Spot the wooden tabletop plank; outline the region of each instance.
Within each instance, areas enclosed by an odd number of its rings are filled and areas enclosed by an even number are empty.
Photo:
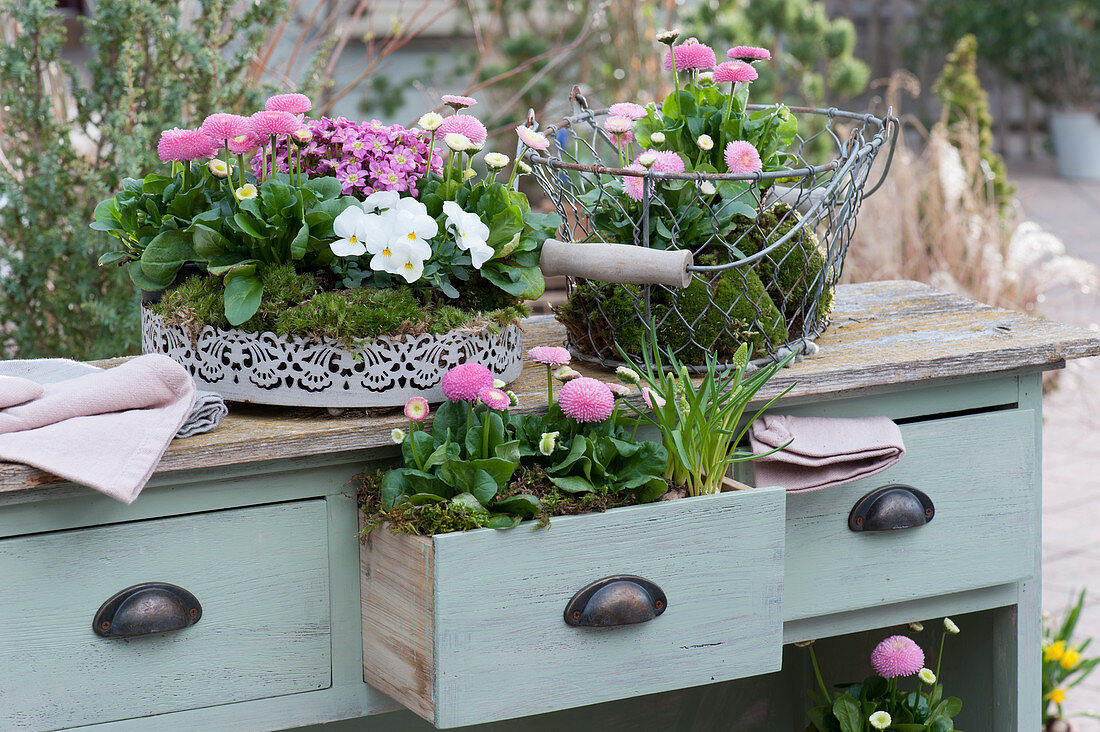
[[[840,286],[830,327],[818,340],[819,352],[782,371],[758,395],[764,400],[795,383],[789,398],[841,393],[882,386],[1014,371],[1059,368],[1068,360],[1100,354],[1100,334],[981,304],[961,296],[942,292],[916,282],[890,281]],[[383,410],[355,410],[336,417],[323,410],[232,404],[230,413],[214,432],[174,441],[160,463],[158,473],[367,449],[390,445],[390,429],[406,424],[399,408]],[[527,364],[520,378],[510,386],[521,399],[516,411],[535,411],[545,409],[545,372],[536,364]],[[18,491],[63,482],[55,476],[18,464],[0,463],[0,493]],[[546,315],[524,322],[524,347],[563,344],[564,327]],[[573,364],[583,374],[606,378],[609,372],[584,364]]]

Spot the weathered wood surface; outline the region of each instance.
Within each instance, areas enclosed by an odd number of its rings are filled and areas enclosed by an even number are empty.
[[[438,535],[427,539],[375,531],[364,552],[364,661],[368,680],[441,728],[512,718],[776,671],[781,659],[785,494],[780,488],[762,488],[616,509],[608,512],[555,518],[549,529],[485,530]],[[600,578],[621,574],[638,575],[655,582],[668,595],[667,611],[649,622],[611,628],[576,628],[563,622],[564,607],[577,591]],[[707,537],[707,562],[699,562],[699,546],[691,537]]]
[[[3,539],[0,545],[0,729],[54,729],[324,689],[331,685],[331,613],[325,500],[314,500]],[[127,639],[101,638],[91,633],[92,618],[102,602],[124,588],[148,581],[170,582],[191,590],[204,608],[197,624],[175,632]]]
[[[880,386],[1016,371],[1058,368],[1067,360],[1100,354],[1100,334],[980,304],[961,296],[942,293],[920,283],[894,281],[838,287],[837,303],[830,327],[817,341],[821,352],[783,371],[759,394],[764,399],[795,383],[789,399],[859,391]],[[399,408],[365,415],[363,411],[335,417],[322,410],[231,405],[231,412],[218,429],[210,433],[175,441],[163,458],[157,472],[164,472],[377,448],[390,444],[390,429],[406,423]],[[61,482],[57,477],[22,465],[0,463],[0,492],[21,491]],[[545,409],[545,371],[530,363],[512,387],[520,399],[519,412]],[[539,317],[524,323],[524,346],[564,343],[564,328],[550,317]],[[575,365],[581,373],[607,378],[607,372],[585,365]]]
[[[375,530],[360,545],[362,623],[363,635],[364,680],[391,697],[400,701],[421,717],[430,719],[434,716],[435,693],[435,571],[431,537],[396,535],[384,530]]]
[[[1034,412],[1025,408],[901,425],[907,453],[897,465],[872,477],[820,491],[788,494],[784,619],[788,621],[886,605],[1013,582],[1033,575],[1039,525],[1034,507],[1039,466]],[[848,514],[857,501],[872,490],[895,483],[908,485],[926,493],[935,505],[934,519],[924,527],[884,532],[854,532],[847,530]],[[822,587],[844,588],[843,592],[823,591]],[[935,571],[940,567],[951,567],[951,571]]]

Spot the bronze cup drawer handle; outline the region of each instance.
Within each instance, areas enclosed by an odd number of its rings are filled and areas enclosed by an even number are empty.
[[[193,625],[201,619],[202,611],[200,603],[192,593],[180,587],[166,583],[148,582],[127,588],[117,593],[102,604],[93,618],[93,631],[101,637],[132,637],[174,631]]]
[[[665,593],[654,583],[641,577],[628,575],[618,575],[597,580],[578,591],[568,603],[564,613],[564,620],[569,625],[579,627],[612,627],[646,622],[662,614],[667,607],[668,602]]]
[[[879,488],[862,497],[854,506],[849,517],[849,529],[854,531],[880,532],[915,528],[927,524],[934,518],[935,508],[932,501],[928,495],[919,490],[907,485],[895,484]]]

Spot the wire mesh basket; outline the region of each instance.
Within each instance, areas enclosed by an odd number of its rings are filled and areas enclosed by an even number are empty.
[[[662,284],[622,284],[569,277],[568,300],[555,311],[568,331],[567,346],[577,358],[610,367],[622,364],[620,349],[634,356],[653,327],[660,347],[691,367],[701,367],[710,352],[723,364],[730,364],[741,342],[751,343],[754,362],[815,352],[814,340],[827,328],[835,290],[862,200],[879,186],[886,174],[898,130],[897,119],[830,109],[788,108],[798,117],[800,132],[788,149],[797,163],[788,169],[747,174],[671,173],[624,164],[638,148],[625,155],[618,138],[600,125],[607,109],[591,109],[575,87],[572,115],[542,130],[552,142],[547,151],[526,153],[534,175],[563,219],[559,237],[570,242],[615,242],[646,247],[688,249],[692,255],[690,284],[683,288]],[[890,152],[878,183],[865,191],[874,158],[885,144]],[[789,109],[778,105],[749,105],[748,110]],[[674,208],[660,189],[678,191]]]

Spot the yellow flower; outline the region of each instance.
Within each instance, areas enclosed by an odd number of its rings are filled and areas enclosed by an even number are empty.
[[[1066,689],[1062,688],[1056,688],[1048,693],[1044,698],[1052,701],[1056,704],[1061,704],[1065,701],[1066,693]]]
[[[258,193],[256,186],[253,184],[249,183],[234,190],[235,197],[240,201],[258,198],[257,197]]]
[[[1043,661],[1057,661],[1062,658],[1066,650],[1064,641],[1058,641],[1043,647]]]
[[[1068,648],[1065,652],[1060,661],[1060,665],[1065,669],[1071,669],[1076,666],[1080,659],[1080,653],[1076,650],[1072,648]]]

